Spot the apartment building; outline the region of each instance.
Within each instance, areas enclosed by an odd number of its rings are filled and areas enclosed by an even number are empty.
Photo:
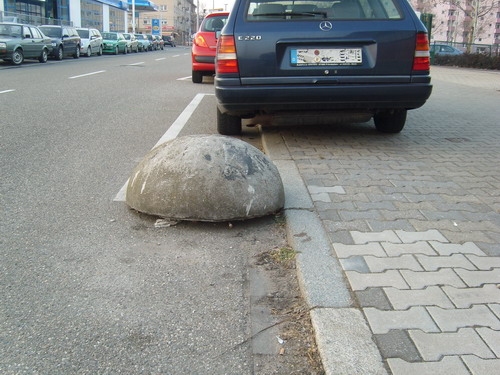
[[[496,45],[500,44],[500,0],[409,0],[415,10],[422,13],[429,13],[433,15],[432,29],[431,34],[431,41],[444,41],[452,43],[464,43],[473,44]]]

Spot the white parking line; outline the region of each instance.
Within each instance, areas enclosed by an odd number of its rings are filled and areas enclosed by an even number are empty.
[[[186,107],[183,111],[169,128],[152,149],[156,148],[159,145],[176,138],[185,125],[196,109],[202,100],[206,95],[215,95],[213,94],[198,93],[193,99]],[[128,179],[113,200],[114,201],[126,201],[126,191],[128,183]]]
[[[72,79],[84,77],[97,74],[103,73],[106,71],[104,70],[100,70],[102,71],[98,71],[85,74],[69,77],[69,79]]]
[[[192,77],[190,76],[185,76],[187,77],[183,77],[176,79],[180,81],[185,80],[191,80]]]
[[[2,94],[15,91],[15,89],[8,89],[10,90],[6,90],[0,91],[0,94]]]
[[[167,58],[163,57],[162,58],[158,58],[154,60],[156,61],[164,60]]]
[[[127,64],[131,66],[140,65],[144,64],[144,62],[136,62],[138,63]]]

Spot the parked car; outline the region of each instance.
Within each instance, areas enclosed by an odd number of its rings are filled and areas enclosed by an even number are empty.
[[[434,56],[453,55],[462,55],[464,52],[452,46],[445,44],[437,44],[435,43],[430,45],[430,53],[436,55]]]
[[[157,49],[164,50],[164,41],[161,36],[157,35],[154,36],[157,42]]]
[[[65,57],[73,57],[77,60],[80,56],[81,39],[76,29],[70,26],[48,25],[41,25],[39,28],[44,34],[52,38],[52,45],[53,49],[51,55],[58,60],[62,60]]]
[[[103,42],[103,53],[110,53],[116,55],[120,53],[127,54],[128,52],[127,41],[122,33],[116,32],[102,32]]]
[[[89,57],[94,54],[101,56],[103,52],[103,39],[101,34],[98,29],[92,28],[76,28],[77,31],[81,39],[81,43],[80,54]]]
[[[125,38],[127,41],[127,45],[128,51],[129,53],[133,52],[137,53],[139,51],[138,42],[134,34],[130,33],[122,33]]]
[[[24,59],[38,59],[39,62],[44,63],[47,61],[48,57],[52,50],[52,40],[41,32],[37,27],[30,25],[26,25],[15,23],[0,23],[0,58],[15,65],[19,65],[23,63]]]
[[[200,25],[198,32],[194,36],[191,52],[192,68],[192,83],[201,83],[204,76],[210,75],[211,76],[215,74],[215,62],[216,48],[218,37],[227,20],[229,13],[227,12],[218,12],[209,14],[205,17]]]
[[[173,36],[162,36],[163,41],[165,46],[168,45],[172,47],[176,47],[175,40]]]
[[[147,37],[150,42],[150,50],[155,51],[158,49],[159,49],[158,42],[156,38],[156,37],[151,34],[146,34]]]
[[[146,52],[150,50],[150,42],[146,35],[142,34],[135,34],[135,36],[138,42],[139,51]]]
[[[241,118],[250,119],[249,123],[263,124],[283,121],[293,124],[326,122],[366,122],[373,118],[376,129],[382,132],[397,133],[404,127],[408,110],[421,107],[431,95],[430,58],[427,31],[406,0],[301,0],[299,4],[292,0],[279,0],[271,3],[260,0],[235,0],[235,4],[223,29],[218,43],[216,60],[215,90],[217,105],[217,129],[220,134],[233,135],[241,133]]]

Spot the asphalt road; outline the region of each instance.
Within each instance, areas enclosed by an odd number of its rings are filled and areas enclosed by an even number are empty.
[[[0,181],[0,374],[224,374],[258,374],[258,368],[268,368],[266,354],[274,355],[278,347],[275,336],[256,345],[249,337],[270,322],[264,307],[255,309],[251,302],[268,292],[264,280],[255,281],[254,255],[284,244],[283,228],[271,217],[233,224],[184,223],[168,228],[155,228],[155,219],[130,211],[120,197],[119,192],[137,163],[169,130],[172,124],[177,124],[176,135],[215,133],[214,87],[209,81],[195,86],[191,81],[189,49],[179,47],[157,52],[51,61],[46,64],[28,62],[17,68],[0,62],[1,164]],[[251,142],[259,142],[250,131],[245,139]],[[195,106],[189,106],[195,97],[199,99]]]

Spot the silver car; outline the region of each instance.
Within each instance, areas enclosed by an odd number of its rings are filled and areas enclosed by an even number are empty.
[[[80,54],[89,57],[94,54],[101,56],[103,52],[103,40],[102,36],[98,30],[94,28],[78,28],[76,29],[81,39],[81,43]]]

